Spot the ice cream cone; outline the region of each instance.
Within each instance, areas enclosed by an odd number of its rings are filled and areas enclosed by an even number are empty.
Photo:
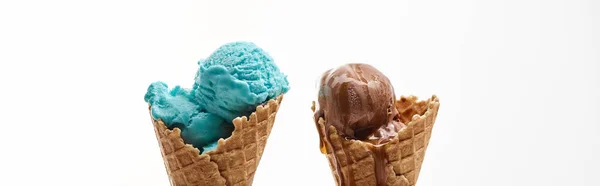
[[[238,117],[233,120],[235,128],[231,136],[226,139],[219,139],[217,148],[201,155],[198,149],[189,144],[185,144],[180,135],[181,130],[177,128],[173,130],[169,130],[161,120],[156,120],[152,119],[166,169],[172,186],[231,185],[252,185],[254,175],[262,155],[276,117],[283,95],[281,95],[274,99],[270,100],[264,105],[257,106],[256,111],[251,114],[248,121],[246,116]]]
[[[400,119],[407,127],[403,128],[392,140],[385,144],[377,146],[370,143],[357,140],[346,139],[338,134],[335,127],[331,126],[326,130],[325,120],[321,117],[318,122],[318,130],[325,136],[320,136],[324,146],[323,152],[329,160],[330,167],[337,184],[341,186],[366,186],[375,185],[379,186],[384,185],[412,186],[416,184],[424,157],[439,108],[439,99],[434,95],[429,99],[419,102],[415,96],[402,97],[394,103],[400,114]]]

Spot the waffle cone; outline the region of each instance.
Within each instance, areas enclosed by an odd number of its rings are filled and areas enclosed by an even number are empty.
[[[252,185],[254,175],[262,155],[273,125],[283,94],[274,99],[270,100],[264,105],[257,106],[256,111],[251,114],[248,121],[246,116],[238,117],[233,120],[235,128],[231,136],[226,139],[219,139],[217,148],[201,155],[200,150],[189,144],[185,144],[180,135],[181,130],[177,128],[169,130],[161,120],[152,119],[166,169],[172,186],[235,185],[245,186],[246,185]]]
[[[337,184],[343,186],[348,186],[352,185],[363,186],[388,185],[392,186],[412,186],[416,184],[424,157],[439,108],[439,100],[435,95],[428,99],[420,102],[415,96],[402,97],[394,103],[400,114],[400,119],[407,126],[401,129],[393,139],[379,148],[376,153],[373,144],[357,140],[352,140],[346,139],[338,134],[334,126],[330,126],[329,131],[325,130],[325,120],[320,118],[318,124],[318,130],[320,130],[321,134],[328,135],[329,140],[321,139],[325,144],[325,148],[324,153],[328,159],[330,167]],[[381,171],[382,178],[379,178],[375,175],[377,170]],[[376,156],[383,160],[377,166]]]

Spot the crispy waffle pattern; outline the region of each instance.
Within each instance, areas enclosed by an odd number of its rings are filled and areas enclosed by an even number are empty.
[[[386,160],[384,164],[387,185],[394,186],[412,186],[416,184],[435,120],[439,109],[439,99],[434,95],[429,99],[420,102],[415,96],[402,97],[394,103],[400,114],[400,120],[408,126],[400,131],[398,135],[389,142],[383,146],[384,151],[380,153]],[[329,135],[329,141],[325,140],[328,151],[327,157],[334,177],[338,185],[351,182],[358,186],[373,186],[377,185],[375,170],[376,165],[374,159],[373,144],[355,140],[348,140],[338,135],[335,127],[330,126],[329,133],[326,132],[323,117],[319,121],[319,129],[324,134]],[[338,172],[337,166],[340,166],[341,176]]]
[[[154,127],[159,144],[166,169],[172,186],[193,186],[214,185],[241,186],[252,185],[255,172],[261,158],[275,119],[283,95],[279,95],[276,99],[269,100],[266,104],[258,106],[255,112],[250,115],[249,121],[246,116],[238,117],[232,121],[235,127],[231,136],[226,139],[219,139],[218,146],[215,150],[207,152],[201,155],[198,149],[189,144],[185,144],[180,135],[180,129],[169,130],[161,120],[153,120]]]

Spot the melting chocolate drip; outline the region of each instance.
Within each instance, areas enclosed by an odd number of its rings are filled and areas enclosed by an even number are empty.
[[[387,164],[388,160],[385,156],[385,146],[383,145],[376,145],[378,146],[373,146],[373,149],[371,149],[374,160],[376,181],[378,186],[386,186],[387,184],[387,175],[385,169],[385,165]]]

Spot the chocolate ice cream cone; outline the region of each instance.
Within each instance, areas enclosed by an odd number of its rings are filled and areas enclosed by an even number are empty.
[[[328,159],[332,172],[337,184],[341,186],[380,186],[385,185],[396,186],[412,186],[416,184],[435,121],[439,107],[439,99],[434,95],[430,99],[422,101],[418,101],[416,96],[402,97],[394,103],[400,114],[400,120],[407,126],[398,132],[397,136],[387,143],[380,145],[374,145],[370,143],[357,140],[347,139],[339,135],[334,126],[330,126],[326,130],[325,120],[321,117],[318,122],[318,129],[322,135],[320,140],[326,144],[322,150]]]
[[[238,117],[233,120],[235,128],[231,136],[226,139],[219,139],[217,149],[201,154],[200,150],[189,144],[185,144],[180,135],[181,130],[177,128],[169,130],[161,120],[153,120],[154,127],[159,144],[166,169],[172,186],[237,185],[243,186],[252,185],[254,175],[261,158],[277,114],[283,95],[279,95],[276,99],[269,100],[264,106],[257,106],[256,111],[251,114],[248,121],[246,116]]]

